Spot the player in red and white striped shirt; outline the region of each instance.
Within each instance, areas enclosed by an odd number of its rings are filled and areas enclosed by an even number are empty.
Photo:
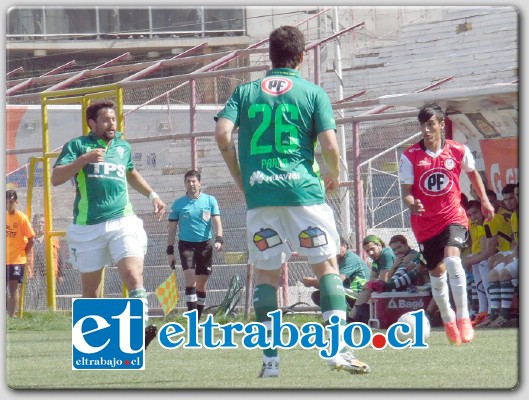
[[[466,172],[480,199],[483,214],[488,221],[494,217],[494,209],[487,198],[484,185],[478,172],[475,168],[474,159],[467,146],[444,138],[445,114],[437,104],[425,105],[419,112],[418,118],[423,136],[422,140],[406,149],[400,158],[399,173],[403,200],[411,211],[411,226],[427,264],[432,284],[432,294],[438,306],[449,341],[457,345],[463,342],[470,342],[474,336],[468,313],[465,272],[462,265],[460,255],[468,235],[468,222],[465,211],[461,206],[461,194],[459,178],[462,171]],[[450,307],[447,273],[456,309],[456,313]]]

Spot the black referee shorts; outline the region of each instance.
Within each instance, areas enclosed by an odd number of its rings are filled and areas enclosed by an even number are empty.
[[[196,275],[211,275],[212,271],[213,241],[212,239],[204,242],[189,242],[180,240],[178,243],[178,249],[183,270],[194,269]]]

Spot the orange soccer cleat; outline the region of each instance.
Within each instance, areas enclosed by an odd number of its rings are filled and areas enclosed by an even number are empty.
[[[467,343],[472,341],[474,337],[475,333],[470,320],[469,318],[463,318],[457,321],[457,326],[460,334],[461,340],[462,342]]]
[[[474,327],[479,324],[488,316],[488,312],[486,311],[478,313],[472,321],[472,326]]]
[[[461,337],[457,325],[455,321],[453,321],[448,323],[444,323],[444,327],[446,335],[450,343],[454,344],[457,346],[461,345]]]

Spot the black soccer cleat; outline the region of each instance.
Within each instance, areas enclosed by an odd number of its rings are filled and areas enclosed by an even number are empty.
[[[144,348],[147,349],[147,348],[154,338],[156,338],[157,333],[158,329],[156,325],[153,324],[148,326],[145,329],[145,343]]]

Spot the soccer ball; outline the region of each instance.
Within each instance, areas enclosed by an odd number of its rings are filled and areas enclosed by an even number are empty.
[[[411,327],[410,332],[406,334],[402,332],[400,328],[396,331],[397,337],[401,342],[405,341],[409,339],[413,339],[415,337],[416,325],[416,316],[412,315],[413,314],[420,310],[416,310],[414,311],[406,312],[399,317],[398,322],[405,323]],[[430,331],[431,329],[429,321],[424,313],[423,322],[423,342],[430,336]]]

